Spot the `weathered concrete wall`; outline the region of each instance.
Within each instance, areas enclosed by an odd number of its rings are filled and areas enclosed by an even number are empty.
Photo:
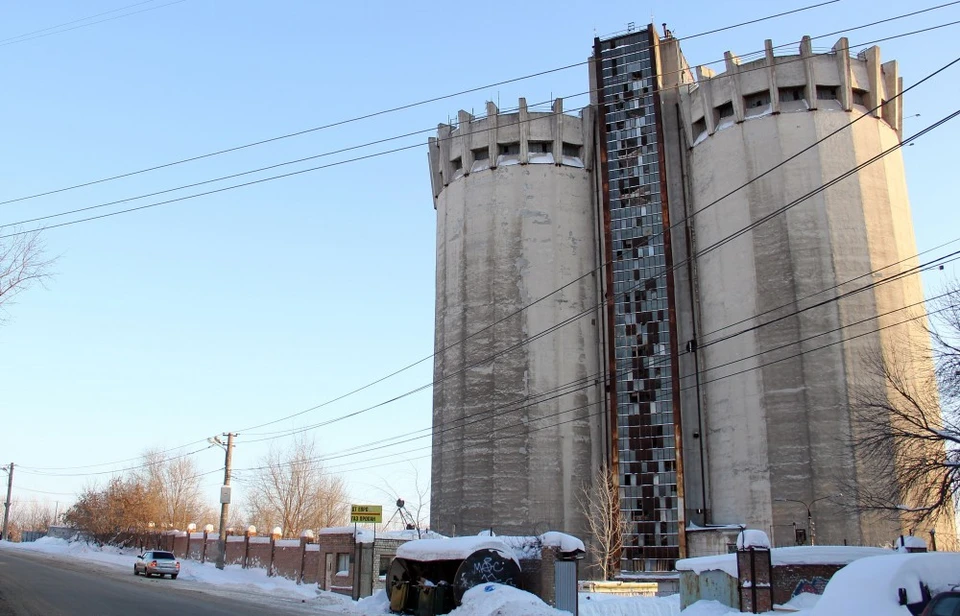
[[[843,491],[845,487],[891,481],[865,463],[850,445],[850,406],[858,390],[875,386],[863,360],[880,349],[889,356],[909,330],[900,326],[872,334],[876,329],[922,313],[920,280],[912,276],[806,310],[799,310],[913,267],[916,251],[901,159],[897,152],[780,215],[774,212],[898,142],[901,117],[898,104],[864,118],[848,128],[844,126],[899,90],[895,62],[881,65],[876,48],[851,59],[842,38],[834,55],[813,55],[805,39],[800,56],[774,58],[769,41],[767,58],[742,67],[728,55],[728,71],[681,93],[681,113],[691,150],[688,157],[691,202],[697,214],[693,226],[701,332],[699,341],[712,521],[738,523],[768,530],[777,545],[792,545],[794,536],[774,536],[773,530],[807,525],[804,505],[777,499],[812,501]],[[878,544],[901,532],[898,525],[851,515],[827,499],[812,508],[818,543]],[[715,201],[837,129],[844,129],[821,145],[714,205]],[[716,242],[767,216],[773,216],[753,230],[714,250]],[[887,267],[880,276],[869,273]]]
[[[534,534],[553,528],[581,536],[586,534],[576,495],[600,465],[602,412],[594,382],[598,371],[596,313],[598,300],[592,271],[596,270],[591,174],[582,161],[591,160],[580,119],[558,113],[528,113],[522,100],[519,113],[499,114],[491,104],[488,118],[475,120],[462,112],[458,131],[441,125],[438,140],[431,140],[430,159],[437,215],[437,267],[433,457],[431,527],[444,534],[470,534],[492,527],[497,533]],[[543,332],[571,320],[565,325],[540,337]]]

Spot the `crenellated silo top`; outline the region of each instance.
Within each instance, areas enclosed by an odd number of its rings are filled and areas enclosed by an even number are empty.
[[[429,139],[429,153],[428,157],[433,195],[435,200],[447,185],[462,177],[508,165],[549,164],[590,170],[593,153],[593,122],[590,108],[583,109],[580,116],[564,114],[562,99],[555,99],[549,112],[533,112],[528,110],[525,98],[520,98],[517,112],[501,113],[493,102],[488,102],[486,106],[487,116],[478,118],[465,111],[459,111],[457,127],[446,124],[439,124],[437,137]]]
[[[726,70],[718,75],[706,67],[697,67],[697,84],[680,88],[681,112],[688,143],[693,147],[717,132],[735,124],[773,114],[825,110],[867,113],[886,123],[902,137],[902,105],[900,96],[902,86],[896,60],[881,64],[879,47],[873,46],[855,55],[850,54],[848,38],[840,38],[829,52],[814,53],[809,35],[801,40],[799,55],[775,56],[772,41],[766,39],[764,57],[745,63],[729,52],[725,54]]]

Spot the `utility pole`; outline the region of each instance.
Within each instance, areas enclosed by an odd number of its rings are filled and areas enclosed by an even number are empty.
[[[224,475],[224,483],[221,492],[221,512],[219,528],[219,547],[216,565],[217,569],[223,569],[225,564],[225,555],[229,506],[231,498],[230,487],[232,464],[232,456],[234,433],[224,433],[228,440],[225,447],[226,453]],[[223,444],[217,438],[218,443]]]
[[[14,464],[12,461],[7,468],[2,469],[8,472],[8,483],[6,497],[4,504],[4,514],[2,532],[0,535],[0,540],[4,539],[9,540],[8,529],[9,515],[11,504],[12,488],[14,469]]]

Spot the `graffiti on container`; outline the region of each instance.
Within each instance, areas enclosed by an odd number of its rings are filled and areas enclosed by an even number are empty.
[[[501,577],[500,575],[504,569],[502,561],[495,561],[492,557],[487,556],[480,562],[474,563],[474,574],[481,580],[485,582],[499,581]]]

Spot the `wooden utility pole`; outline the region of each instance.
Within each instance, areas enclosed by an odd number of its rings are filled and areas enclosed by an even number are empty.
[[[226,433],[227,439],[226,450],[224,482],[221,492],[221,512],[219,528],[219,547],[216,565],[217,569],[223,569],[225,564],[225,558],[228,516],[230,500],[231,500],[230,485],[232,465],[232,456],[234,433]]]
[[[4,514],[2,532],[0,535],[0,539],[4,539],[9,540],[8,528],[9,518],[9,514],[11,505],[12,487],[14,471],[14,464],[12,461],[8,467],[3,468],[8,472],[8,483],[6,497],[4,504]]]

